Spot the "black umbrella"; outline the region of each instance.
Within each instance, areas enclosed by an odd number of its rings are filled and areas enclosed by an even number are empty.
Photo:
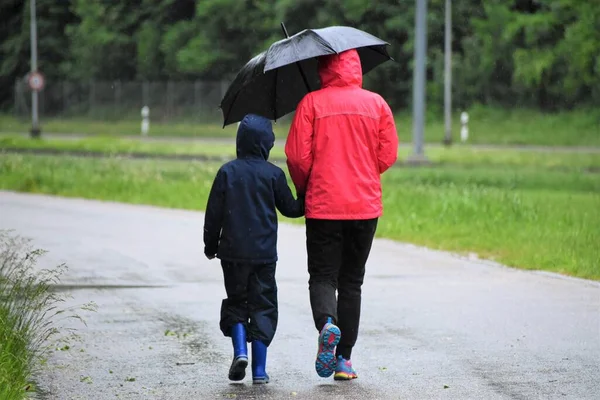
[[[363,31],[350,27],[336,26],[320,29],[308,29],[271,45],[269,49],[250,60],[238,73],[229,87],[220,105],[224,118],[224,126],[241,121],[247,113],[253,113],[275,120],[295,110],[299,102],[307,93],[320,87],[318,71],[317,57],[326,55],[335,54],[355,48],[360,56],[363,74],[367,73],[380,64],[391,59],[387,51],[388,43]]]

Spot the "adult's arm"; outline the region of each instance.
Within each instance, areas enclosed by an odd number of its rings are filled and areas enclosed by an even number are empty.
[[[314,111],[312,101],[312,97],[309,95],[304,97],[298,106],[289,132],[285,147],[288,168],[297,193],[301,196],[305,194],[307,183],[313,163],[312,145],[313,133]]]
[[[398,146],[399,142],[397,132],[393,115],[389,106],[385,101],[382,101],[381,111],[379,125],[378,163],[380,175],[388,169],[397,161],[398,153]]]

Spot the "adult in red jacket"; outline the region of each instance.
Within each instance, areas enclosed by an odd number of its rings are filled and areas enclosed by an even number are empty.
[[[288,167],[298,194],[305,196],[305,207],[310,301],[316,327],[320,332],[320,345],[315,366],[318,374],[324,378],[335,373],[334,379],[353,379],[357,377],[350,361],[352,349],[357,340],[361,305],[361,288],[365,272],[365,265],[369,255],[379,218],[383,211],[380,175],[397,161],[398,139],[393,116],[388,105],[380,95],[362,89],[362,70],[359,56],[355,49],[338,54],[319,58],[319,71],[322,88],[306,95],[298,106],[285,147]]]

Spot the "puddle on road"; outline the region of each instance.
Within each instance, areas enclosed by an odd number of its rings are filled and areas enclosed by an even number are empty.
[[[214,350],[216,346],[207,338],[210,336],[205,333],[209,330],[208,323],[204,321],[196,321],[179,316],[169,315],[163,314],[158,319],[164,323],[167,328],[165,332],[165,336],[176,336],[184,346],[189,349],[190,353],[194,356],[198,357],[198,363],[212,364],[226,362],[228,356]],[[182,365],[186,365],[185,361]]]

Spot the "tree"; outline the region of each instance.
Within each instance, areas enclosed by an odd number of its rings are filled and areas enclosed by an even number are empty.
[[[177,29],[173,30],[173,26],[180,23],[179,28],[183,26],[194,27],[188,22],[194,19],[196,5],[194,0],[144,0],[142,4],[142,12],[139,18],[143,21],[137,32],[137,78],[144,79],[175,78],[181,75],[177,68],[177,61],[171,56],[186,42],[174,43],[169,39],[180,37]]]
[[[486,103],[496,99],[509,106],[515,106],[515,101],[549,110],[565,107],[571,107],[586,100],[598,99],[600,60],[600,10],[590,3],[576,0],[561,0],[548,3],[516,2],[514,7],[509,3],[499,2],[485,3],[485,17],[473,19],[474,38],[465,38],[471,58],[480,57],[480,67],[474,71],[472,87],[479,87],[485,95]]]
[[[0,108],[5,108],[12,103],[14,92],[14,85],[16,80],[24,77],[30,70],[30,3],[18,0],[5,0],[0,3],[0,13],[3,17],[3,22],[0,26],[0,75]],[[65,34],[65,26],[74,21],[74,16],[68,8],[51,0],[36,0],[36,18],[38,34],[38,69],[43,72],[48,81],[58,80],[64,77],[63,63],[69,56],[68,38]]]
[[[229,79],[252,57],[283,36],[278,23],[285,22],[291,35],[304,29],[338,25],[350,25],[371,33],[391,43],[390,53],[397,63],[386,63],[365,76],[365,88],[380,92],[396,110],[410,107],[411,95],[414,22],[414,1],[380,0],[108,0],[99,1],[79,0],[37,0],[39,68],[49,80],[125,80],[138,79],[151,80],[200,78],[216,80]],[[518,0],[504,1],[461,0],[453,2],[453,80],[455,105],[466,106],[474,102],[512,107],[516,105],[531,106],[549,110],[600,102],[600,9],[593,1],[573,0]],[[29,71],[29,3],[21,0],[3,0],[0,5],[0,108],[7,109],[12,103],[14,83]],[[428,103],[430,110],[442,105],[444,22],[444,0],[429,0],[428,25]]]
[[[210,79],[220,79],[233,74],[256,53],[264,49],[262,45],[266,39],[270,36],[277,25],[274,19],[275,0],[205,0],[197,3],[195,18],[191,21],[183,21],[176,24],[166,33],[161,47],[167,61],[168,74],[182,73],[198,75]]]
[[[141,0],[130,1],[108,0],[97,2],[85,0],[73,0],[71,10],[78,17],[78,22],[67,27],[67,33],[71,46],[70,62],[67,68],[67,74],[73,79],[135,79],[137,71],[137,59],[131,56],[137,53],[136,34],[140,24],[140,17],[142,13]]]

